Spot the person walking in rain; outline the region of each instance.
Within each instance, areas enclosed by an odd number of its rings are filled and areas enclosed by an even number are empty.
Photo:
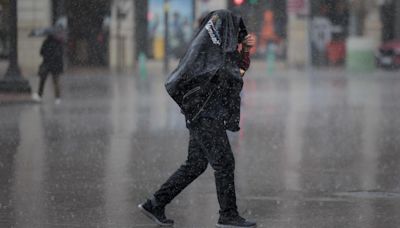
[[[54,32],[50,32],[47,36],[41,47],[40,54],[43,58],[43,61],[39,68],[38,76],[40,77],[38,92],[33,94],[33,99],[38,102],[40,102],[43,95],[45,85],[48,75],[51,74],[53,81],[55,95],[56,101],[55,99],[55,104],[60,104],[61,100],[60,101],[61,96],[60,87],[60,79],[59,81],[60,76],[63,72],[64,68],[63,63],[63,43],[62,38],[57,36]]]
[[[242,18],[227,10],[218,10],[210,13],[203,19],[186,52],[176,69],[169,76],[165,85],[168,93],[180,107],[182,112],[185,116],[187,127],[190,133],[188,156],[185,162],[154,194],[151,198],[138,206],[143,213],[161,226],[172,226],[174,222],[165,216],[165,206],[171,202],[181,191],[204,172],[209,163],[214,170],[218,200],[220,207],[217,227],[255,227],[257,223],[246,220],[239,215],[236,203],[234,176],[235,163],[234,158],[227,135],[226,130],[239,131],[240,107],[240,94],[243,84],[242,77],[250,65],[248,49],[256,43],[253,37],[248,35]],[[243,45],[242,52],[237,51],[239,44]]]

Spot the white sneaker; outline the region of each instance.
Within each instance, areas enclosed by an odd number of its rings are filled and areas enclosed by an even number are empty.
[[[32,100],[36,102],[40,103],[42,99],[41,98],[37,93],[33,93],[32,96]]]
[[[57,98],[54,103],[57,105],[60,105],[61,101],[61,99],[59,98]]]

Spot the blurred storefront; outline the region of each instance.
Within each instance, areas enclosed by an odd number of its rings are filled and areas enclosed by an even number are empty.
[[[66,44],[67,49],[66,54],[68,64],[74,66],[104,66],[108,65],[108,50],[109,28],[105,25],[110,16],[110,0],[87,0],[83,1],[77,0],[51,0],[52,24],[64,21],[68,34],[68,40]]]
[[[400,1],[388,0],[291,0],[283,1],[267,0],[263,1],[253,0],[227,0],[228,8],[243,15],[248,25],[250,31],[254,32],[257,37],[258,43],[254,52],[254,57],[263,57],[268,55],[269,47],[273,43],[276,57],[286,60],[289,66],[293,67],[316,66],[348,66],[354,63],[359,66],[365,65],[369,69],[374,68],[373,53],[382,41],[395,39],[399,37],[400,31]]]
[[[288,0],[287,6],[289,19],[288,28],[288,38],[289,42],[288,53],[288,62],[290,66],[305,66],[311,64],[315,66],[338,66],[342,65],[352,69],[359,69],[370,70],[375,67],[374,58],[374,53],[383,41],[395,39],[399,37],[396,32],[400,26],[400,1],[384,0]]]
[[[42,28],[49,28],[58,23],[65,27],[66,37],[66,60],[68,67],[78,66],[91,67],[105,66],[112,68],[131,68],[135,66],[136,59],[141,52],[148,52],[149,57],[156,55],[158,59],[163,56],[162,46],[164,41],[160,35],[163,31],[163,1],[145,0],[47,0],[17,0],[18,12],[18,53],[24,53],[19,55],[19,63],[22,70],[30,74],[35,74],[41,61],[39,51],[44,38],[40,36],[28,36],[32,31]],[[170,39],[171,51],[178,55],[182,52],[184,44],[188,42],[193,31],[194,11],[194,1],[178,0],[170,0],[170,25],[171,35]],[[0,56],[7,57],[8,49],[7,26],[8,0],[0,0]],[[148,33],[151,27],[155,32],[155,37]]]
[[[349,70],[362,71],[367,71],[375,69],[375,53],[383,42],[400,38],[400,1],[388,0],[313,0],[311,6],[312,16],[311,27],[312,61],[316,66],[339,65],[345,65]],[[320,23],[323,20],[327,21],[322,25],[322,30],[313,24],[319,20]]]
[[[400,38],[400,1],[394,0],[227,0],[220,1],[206,0],[49,0],[18,0],[18,42],[19,60],[22,70],[35,71],[41,60],[39,52],[43,37],[28,37],[32,29],[47,27],[59,23],[67,28],[68,36],[66,60],[69,66],[105,66],[123,68],[135,66],[136,60],[141,53],[148,57],[160,60],[165,57],[165,3],[168,2],[168,24],[169,36],[167,40],[169,56],[179,58],[183,53],[197,25],[197,20],[206,13],[216,9],[227,8],[242,15],[249,29],[257,38],[257,45],[253,50],[253,57],[265,58],[272,52],[276,58],[286,61],[289,66],[305,66],[311,63],[318,66],[341,65],[349,63],[349,57],[358,62],[359,50],[367,51],[370,58],[366,64],[371,64],[371,54],[382,42]],[[8,50],[7,25],[8,0],[0,0],[0,57],[7,57]]]
[[[20,67],[25,74],[35,74],[40,63],[41,63],[40,48],[45,37],[41,36],[31,36],[32,32],[38,29],[50,28],[55,25],[60,26],[65,30],[66,37],[66,61],[69,66],[74,65],[91,65],[95,66],[108,65],[108,49],[107,30],[103,29],[103,25],[106,18],[109,14],[110,0],[87,0],[83,1],[75,0],[17,0],[18,26],[18,58]],[[0,5],[0,56],[7,57],[8,48],[7,27],[8,1],[1,0]]]
[[[66,55],[69,66],[102,67],[109,67],[115,69],[133,68],[135,61],[135,3],[140,1],[122,0],[87,0],[83,1],[79,0],[52,0],[53,24],[61,19],[66,18],[67,22],[68,40],[66,47],[67,50]]]
[[[68,36],[68,40],[66,44],[66,54],[68,65],[73,66],[85,66],[118,68],[119,69],[133,67],[134,63],[135,23],[134,19],[135,13],[135,5],[133,1],[127,0],[87,0],[83,1],[77,0],[52,0],[52,22],[56,23],[60,21],[66,20]]]
[[[194,27],[194,1],[182,0],[170,0],[166,2],[165,0],[148,0],[148,11],[147,15],[148,23],[148,48],[147,53],[148,57],[156,59],[163,59],[165,55],[165,42],[168,42],[169,55],[172,57],[178,58],[182,56],[191,38]],[[166,9],[168,12],[168,25],[169,35],[167,41],[165,39],[166,29],[164,21]]]
[[[227,1],[199,0],[148,0],[147,23],[147,35],[146,52],[148,57],[158,60],[165,58],[165,25],[164,21],[165,13],[165,3],[167,3],[168,11],[168,31],[168,43],[169,57],[179,58],[183,55],[188,44],[198,24],[198,20],[207,13],[219,9],[227,9]]]
[[[319,66],[334,65],[339,65],[344,63],[346,55],[346,40],[349,34],[349,19],[350,15],[348,2],[345,0],[324,0],[320,1],[311,1],[311,17],[310,30],[311,52],[312,53],[311,57],[313,65]]]
[[[381,0],[380,3],[380,13],[382,24],[382,40],[384,41],[397,40],[395,39],[400,40],[400,1],[396,0]]]
[[[32,36],[32,32],[39,29],[50,28],[56,24],[62,26],[68,36],[68,42],[66,42],[66,60],[69,65],[107,65],[107,58],[108,54],[106,38],[100,36],[102,29],[102,23],[109,10],[110,4],[110,0],[87,0],[83,1],[75,0],[17,0],[17,7],[18,23],[17,27],[18,35],[18,57],[19,65],[23,73],[29,75],[36,74],[38,67],[42,60],[39,53],[43,41],[45,36]],[[4,0],[0,0],[0,56],[7,57],[8,47],[8,7],[9,1]],[[103,46],[99,44],[101,39],[104,41]]]
[[[68,20],[68,49],[67,56],[71,65],[81,65],[104,66],[108,65],[107,57],[108,55],[108,49],[109,29],[106,25],[106,19],[110,16],[111,10],[110,6],[111,2],[110,0],[87,0],[83,1],[79,0],[69,0],[65,2],[65,7]],[[53,2],[57,2],[59,0],[53,0]]]
[[[257,46],[251,50],[254,57],[263,58],[267,56],[269,51],[273,46],[274,53],[278,59],[286,59],[287,37],[287,19],[286,2],[279,0],[228,0],[228,8],[234,12],[240,13],[244,19],[250,33],[256,36],[257,42]]]

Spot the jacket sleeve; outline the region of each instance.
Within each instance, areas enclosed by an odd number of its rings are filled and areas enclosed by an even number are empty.
[[[250,57],[249,52],[240,51],[240,56],[238,64],[239,68],[243,69],[243,70],[247,71],[250,66]]]

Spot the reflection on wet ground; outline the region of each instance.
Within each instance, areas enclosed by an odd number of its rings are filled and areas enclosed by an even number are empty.
[[[239,209],[243,216],[256,219],[260,227],[350,227],[355,228],[400,227],[400,117],[400,79],[396,73],[378,72],[367,75],[348,75],[341,71],[316,71],[308,74],[290,71],[271,76],[263,76],[254,71],[248,74],[243,95],[242,130],[237,134],[230,134],[232,146],[236,157],[236,178]],[[0,105],[0,227],[155,227],[137,211],[136,206],[152,192],[185,160],[188,138],[183,119],[177,107],[167,95],[163,86],[164,77],[154,75],[145,80],[137,76],[99,75],[69,75],[63,78],[64,98],[60,106],[53,105],[51,90],[47,90],[43,104]],[[167,215],[176,221],[176,227],[214,227],[218,217],[218,208],[212,171],[210,169],[167,207]]]

